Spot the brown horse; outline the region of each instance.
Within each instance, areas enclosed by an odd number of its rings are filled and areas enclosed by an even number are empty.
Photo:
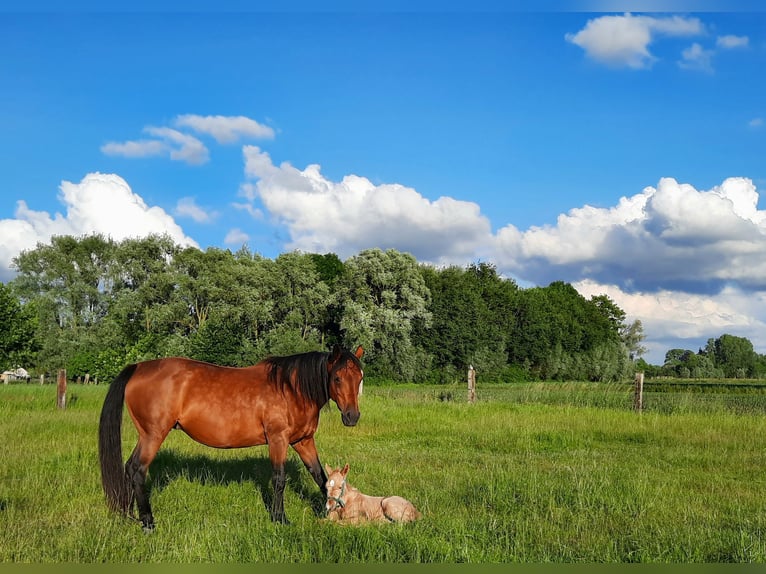
[[[216,448],[237,448],[268,444],[274,494],[271,510],[271,520],[287,524],[284,508],[285,466],[289,445],[294,448],[325,496],[327,478],[316,451],[314,434],[318,426],[320,410],[331,398],[338,405],[344,426],[354,426],[359,419],[358,394],[363,375],[360,359],[363,353],[361,345],[353,354],[336,346],[331,353],[312,352],[283,357],[273,357],[247,368],[224,367],[183,358],[166,358],[142,362],[125,367],[110,386],[101,413],[99,429],[99,454],[103,488],[110,508],[128,514],[136,503],[144,530],[153,530],[154,520],[145,483],[148,470],[162,443],[173,428],[182,430],[197,442]],[[123,402],[138,432],[137,445],[123,467],[121,432]]]

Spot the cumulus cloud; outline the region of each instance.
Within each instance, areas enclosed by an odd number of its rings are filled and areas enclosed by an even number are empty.
[[[727,35],[723,36],[719,36],[716,41],[717,47],[725,49],[731,49],[748,47],[749,43],[749,38],[746,36]]]
[[[651,292],[626,292],[617,285],[600,283],[587,279],[572,284],[586,298],[606,293],[632,319],[640,319],[645,333],[651,335],[646,344],[650,363],[662,364],[665,352],[672,348],[681,348],[696,351],[704,347],[707,340],[728,333],[748,338],[761,353],[766,347],[766,296],[762,293],[755,293],[732,286],[727,286],[718,293],[709,295],[702,295],[666,290]]]
[[[691,46],[682,51],[682,59],[678,61],[678,66],[684,69],[697,70],[712,73],[713,69],[712,64],[712,58],[714,54],[714,50],[705,49],[698,43],[693,43]]]
[[[608,208],[585,207],[573,209],[559,217],[556,226],[533,227],[523,232],[510,225],[498,231],[496,256],[501,265],[516,276],[541,284],[563,278],[570,281],[589,279],[606,284],[615,284],[629,292],[667,289],[702,294],[718,293],[725,285],[731,284],[750,289],[766,289],[766,263],[762,256],[766,246],[766,212],[757,209],[758,194],[752,181],[745,178],[730,178],[708,191],[699,191],[687,184],[680,184],[672,178],[663,178],[656,188],[648,187],[633,197],[621,199],[616,207]]]
[[[411,188],[397,184],[376,185],[366,178],[354,175],[345,176],[341,181],[332,181],[322,175],[319,165],[310,165],[301,171],[288,163],[275,166],[268,153],[255,146],[244,146],[245,174],[254,181],[242,186],[241,193],[249,202],[259,201],[272,217],[287,227],[290,237],[288,248],[314,252],[332,251],[343,257],[371,247],[392,248],[411,253],[423,261],[434,262],[465,261],[474,257],[491,239],[490,223],[475,203],[444,197],[431,201]]]
[[[212,210],[206,209],[197,205],[196,200],[191,197],[183,197],[178,200],[174,212],[176,216],[183,217],[187,217],[192,219],[198,223],[210,223],[218,217],[218,213]]]
[[[240,229],[238,228],[234,228],[229,231],[225,237],[224,242],[227,245],[234,245],[241,246],[249,241],[249,235]]]
[[[275,134],[273,129],[244,116],[204,116],[188,114],[178,116],[173,123],[178,127],[188,127],[199,133],[210,134],[218,143],[233,143],[244,137],[260,139],[273,139]]]
[[[199,139],[171,128],[148,126],[143,131],[160,139],[153,139],[131,140],[123,142],[109,142],[100,147],[103,154],[114,156],[121,156],[129,158],[138,158],[154,156],[166,156],[175,161],[182,161],[194,165],[205,164],[209,159],[209,153],[207,148]]]
[[[165,155],[169,153],[169,147],[165,142],[157,140],[134,140],[136,141],[116,142],[108,142],[101,147],[102,153],[112,156],[122,156],[130,158],[138,158]]]
[[[209,152],[207,148],[200,140],[193,136],[168,127],[159,127],[149,126],[144,129],[146,133],[163,139],[166,143],[169,150],[170,159],[185,162],[194,165],[198,165],[206,163],[209,159]]]
[[[156,139],[127,140],[122,142],[110,141],[100,147],[101,151],[106,155],[130,158],[159,157],[168,157],[172,160],[185,162],[191,165],[201,165],[209,162],[210,156],[207,146],[198,138],[181,130],[188,128],[198,133],[211,136],[219,143],[232,143],[244,138],[273,139],[274,135],[273,129],[244,116],[204,116],[188,114],[177,116],[172,123],[176,127],[160,126],[146,126],[142,130]]]
[[[196,242],[185,234],[169,214],[159,207],[147,205],[140,196],[133,192],[125,180],[115,174],[90,173],[78,183],[63,181],[60,186],[59,199],[66,208],[66,214],[57,213],[53,215],[47,212],[30,210],[23,200],[18,201],[14,219],[0,220],[0,280],[6,281],[14,277],[10,267],[12,259],[23,250],[35,248],[38,242],[47,244],[53,235],[71,235],[78,236],[99,233],[118,241],[130,237],[142,237],[154,233],[167,233],[176,243],[199,247]]]
[[[638,69],[650,68],[657,59],[649,50],[649,46],[660,35],[682,37],[700,35],[706,31],[700,19],[676,16],[669,17],[635,16],[628,13],[623,15],[608,15],[589,20],[583,29],[574,34],[566,34],[565,39],[582,48],[591,59],[611,66]]]

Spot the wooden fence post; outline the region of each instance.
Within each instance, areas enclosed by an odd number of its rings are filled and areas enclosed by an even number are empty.
[[[57,405],[59,409],[66,409],[66,388],[67,384],[66,379],[66,369],[59,369],[58,373],[57,386]]]
[[[40,385],[42,386],[44,383],[45,379],[45,375],[43,372],[40,376]]]
[[[468,403],[474,403],[476,398],[476,379],[475,370],[473,366],[469,364],[468,373]]]
[[[644,372],[637,372],[635,376],[634,404],[634,409],[638,412],[643,412],[643,394]]]

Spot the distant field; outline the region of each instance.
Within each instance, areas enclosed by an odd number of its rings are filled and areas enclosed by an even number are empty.
[[[344,428],[334,404],[323,412],[316,440],[323,463],[351,465],[350,482],[369,494],[399,494],[412,500],[425,515],[412,525],[341,526],[321,520],[322,498],[296,455],[290,456],[285,503],[292,526],[272,525],[265,507],[271,491],[267,448],[220,451],[197,445],[180,432],[171,433],[150,472],[157,531],[145,536],[137,524],[107,512],[100,487],[96,442],[98,414],[107,387],[69,385],[69,406],[64,412],[55,408],[55,386],[0,384],[0,562],[214,562],[437,562],[766,562],[766,416],[766,394],[754,388],[747,392],[678,390],[647,391],[645,413],[632,412],[632,386],[574,383],[479,386],[477,404],[467,404],[465,388],[426,386],[367,387],[361,400],[362,418],[357,428]],[[125,415],[125,457],[133,446],[135,432]]]

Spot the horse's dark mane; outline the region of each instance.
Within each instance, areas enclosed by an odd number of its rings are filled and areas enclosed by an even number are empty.
[[[330,375],[327,369],[330,353],[326,352],[313,351],[289,356],[271,357],[264,360],[269,367],[269,380],[282,388],[286,385],[296,391],[305,399],[322,408],[330,399],[329,390]],[[337,362],[334,369],[345,364],[349,359],[361,367],[359,360],[350,351],[343,351],[341,357]],[[295,380],[292,379],[295,372]]]

